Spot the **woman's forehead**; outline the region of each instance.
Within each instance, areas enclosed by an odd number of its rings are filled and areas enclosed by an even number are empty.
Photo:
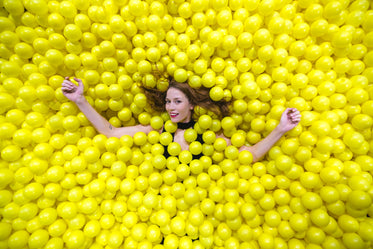
[[[187,100],[187,96],[180,90],[176,88],[172,87],[167,90],[167,94],[166,97],[169,98],[186,98]]]

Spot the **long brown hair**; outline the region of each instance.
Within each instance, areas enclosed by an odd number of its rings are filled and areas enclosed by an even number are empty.
[[[196,107],[197,106],[201,107],[209,111],[211,111],[220,117],[224,117],[229,115],[229,102],[223,100],[219,101],[214,101],[210,98],[209,93],[210,89],[203,87],[196,89],[191,87],[188,82],[184,82],[180,83],[171,77],[169,77],[169,84],[168,88],[175,88],[179,90],[185,94],[191,104]],[[154,110],[162,112],[166,111],[165,106],[165,102],[167,91],[162,92],[156,89],[151,88],[151,89],[143,87],[145,95],[150,103],[151,103]]]

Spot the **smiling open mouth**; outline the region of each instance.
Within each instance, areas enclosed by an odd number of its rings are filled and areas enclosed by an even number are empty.
[[[178,114],[172,113],[171,113],[168,115],[172,118],[174,118],[178,116]]]

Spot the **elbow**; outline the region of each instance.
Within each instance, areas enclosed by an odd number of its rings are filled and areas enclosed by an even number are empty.
[[[252,163],[255,163],[259,161],[259,158],[258,158],[253,155],[253,158]]]
[[[261,158],[257,156],[255,152],[250,151],[252,155],[253,159],[252,158],[252,163],[254,163],[258,162]]]
[[[104,135],[108,138],[115,137],[115,128],[110,125],[110,127],[106,127],[102,129],[96,129],[98,133]]]
[[[120,136],[118,136],[118,133],[114,131],[108,131],[101,133],[104,135],[108,138],[110,138],[115,137],[120,138]]]
[[[98,130],[98,133],[103,135],[107,137],[108,138],[113,137],[111,133],[106,131]]]
[[[259,161],[260,157],[258,156],[254,147],[252,146],[241,146],[239,150],[239,151],[243,151],[245,150],[250,152],[252,156],[252,163],[254,163],[258,161]]]
[[[109,133],[99,133],[104,135],[108,138],[114,137],[113,136],[113,135]]]

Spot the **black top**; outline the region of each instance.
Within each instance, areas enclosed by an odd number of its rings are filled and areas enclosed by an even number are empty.
[[[187,129],[194,127],[196,121],[192,120],[186,123],[177,123],[178,129],[186,130]],[[203,144],[203,141],[202,134],[198,134],[196,140],[202,144]],[[164,146],[164,156],[167,158],[171,155],[168,153],[167,146]],[[203,155],[203,153],[201,153],[197,155],[193,155],[193,159],[198,159],[202,157]],[[175,133],[171,133],[172,136],[174,140],[174,137]],[[163,127],[162,133],[164,132],[164,128]]]

